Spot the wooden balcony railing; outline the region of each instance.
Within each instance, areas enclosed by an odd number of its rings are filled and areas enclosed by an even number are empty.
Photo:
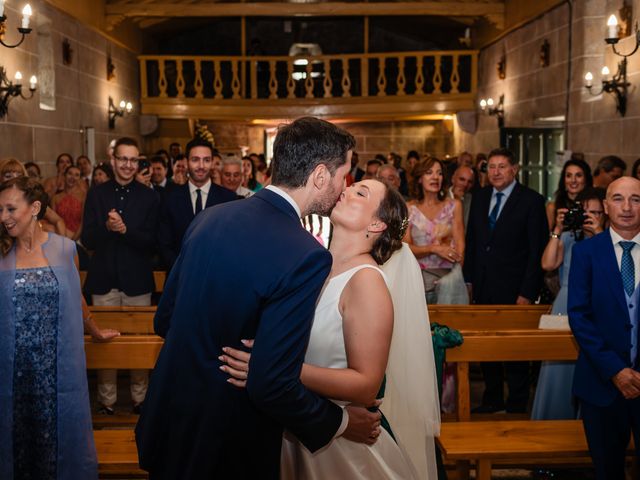
[[[179,106],[182,113],[189,107],[217,107],[219,111],[226,106],[317,105],[319,100],[328,105],[369,104],[377,103],[440,102],[438,107],[434,104],[434,111],[441,111],[448,100],[472,102],[476,92],[477,72],[477,51],[425,51],[418,52],[325,55],[312,57],[262,56],[209,57],[201,56],[139,56],[143,113],[171,113],[169,109],[157,107]]]

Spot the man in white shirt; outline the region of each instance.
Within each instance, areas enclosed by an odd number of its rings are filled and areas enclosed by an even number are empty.
[[[242,185],[243,176],[242,167],[242,160],[235,156],[231,155],[226,157],[222,161],[222,186],[225,188],[234,192],[239,196],[245,198],[249,198],[255,193]]]

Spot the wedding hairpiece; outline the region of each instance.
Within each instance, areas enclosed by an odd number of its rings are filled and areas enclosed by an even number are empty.
[[[407,217],[405,217],[402,221],[400,227],[399,236],[398,240],[402,240],[404,237],[404,236],[409,224],[409,221]]]

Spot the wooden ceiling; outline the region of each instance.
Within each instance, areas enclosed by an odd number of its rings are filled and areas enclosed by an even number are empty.
[[[399,1],[389,0],[366,2],[349,0],[340,2],[297,0],[283,1],[261,0],[247,2],[243,1],[181,0],[106,0],[106,12],[107,24],[111,29],[126,19],[131,19],[144,29],[173,18],[182,17],[235,17],[244,16],[251,17],[262,16],[277,17],[312,16],[436,16],[453,18],[463,23],[470,24],[483,17],[500,28],[504,26],[505,7],[504,0],[441,0],[419,1]]]

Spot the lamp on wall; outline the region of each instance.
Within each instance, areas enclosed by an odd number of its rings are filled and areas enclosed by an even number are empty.
[[[0,118],[4,118],[8,112],[8,104],[13,98],[19,96],[26,100],[32,98],[36,89],[37,79],[35,75],[31,76],[29,86],[30,95],[27,97],[22,92],[22,76],[21,72],[17,71],[14,78],[14,82],[10,81],[7,76],[4,67],[0,66]]]
[[[22,11],[22,19],[21,26],[17,28],[18,32],[22,35],[20,39],[15,45],[10,45],[4,42],[4,36],[6,32],[6,22],[7,18],[4,12],[4,8],[5,0],[0,0],[0,44],[1,44],[8,48],[15,48],[23,42],[27,34],[29,34],[32,30],[29,26],[30,18],[32,14],[32,10],[29,4],[25,5]]]
[[[479,104],[482,112],[490,116],[496,116],[498,120],[498,125],[501,129],[504,125],[504,95],[500,95],[497,105],[493,99],[494,98],[481,99]]]
[[[635,53],[640,46],[640,33],[636,24],[635,35],[635,46],[631,52],[627,54],[622,54],[616,49],[616,45],[619,41],[618,30],[618,21],[615,15],[611,15],[608,20],[607,25],[607,36],[604,41],[611,46],[614,53],[623,58],[618,64],[617,73],[610,78],[610,72],[608,66],[603,66],[601,73],[601,87],[598,89],[594,89],[593,82],[593,75],[590,71],[585,74],[585,86],[591,95],[599,95],[604,92],[609,93],[614,95],[616,100],[616,108],[621,116],[625,116],[626,112],[627,98],[628,88],[630,84],[627,80],[627,58]]]
[[[117,117],[121,117],[132,112],[133,106],[131,102],[125,100],[121,100],[117,108],[112,98],[113,97],[109,97],[109,107],[108,111],[109,117],[109,128],[114,130],[115,126],[115,121]]]

